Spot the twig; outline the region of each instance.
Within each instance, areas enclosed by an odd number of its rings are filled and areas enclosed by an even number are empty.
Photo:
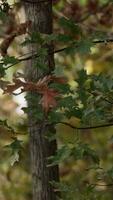
[[[27,57],[18,59],[18,56],[17,59],[19,60],[5,68],[6,70],[11,67],[23,61],[26,61],[32,59],[33,57],[37,58],[41,55],[39,55],[36,53],[33,54]],[[76,46],[75,43],[71,44],[70,46],[59,49],[48,53],[48,55],[56,54],[64,51],[71,47],[75,46],[75,48],[79,47],[78,46],[76,43]],[[112,43],[113,41],[113,39],[105,39],[103,40],[98,40],[91,42],[94,44],[110,43]]]
[[[113,102],[112,102],[107,99],[103,97],[101,97],[101,99],[112,105],[113,105]]]
[[[113,123],[104,124],[92,126],[81,127],[77,127],[70,124],[66,122],[58,122],[55,124],[63,124],[77,130],[81,130],[94,129],[100,128],[113,126]]]
[[[112,105],[113,105],[113,102],[109,101],[106,97],[101,96],[102,94],[101,93],[89,92],[88,93],[90,94],[94,96],[94,97],[100,95],[100,98],[104,101]]]
[[[96,186],[94,187],[99,186],[104,186],[108,187],[113,186],[113,183],[103,184],[99,184],[93,183],[95,184],[91,184],[91,186]]]

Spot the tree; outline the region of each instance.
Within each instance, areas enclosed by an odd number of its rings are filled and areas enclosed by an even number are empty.
[[[47,158],[52,155],[54,155],[57,149],[56,140],[49,142],[46,137],[47,132],[52,131],[55,135],[55,131],[54,126],[50,125],[47,125],[48,121],[46,115],[40,120],[38,121],[35,116],[35,113],[38,112],[37,101],[40,101],[38,95],[33,92],[28,95],[28,104],[29,114],[28,112],[29,119],[30,141],[31,160],[33,180],[33,199],[36,200],[44,200],[49,199],[53,200],[56,199],[56,195],[50,183],[50,181],[54,180],[57,181],[59,180],[58,167],[59,166],[51,167],[47,167]],[[29,30],[31,34],[35,33],[52,34],[52,1],[42,2],[38,0],[35,2],[30,1],[28,2],[24,1],[24,3],[27,19],[32,22],[32,24]],[[25,73],[26,75],[26,80],[35,82],[47,75],[50,75],[52,71],[54,68],[54,56],[53,54],[49,55],[49,52],[53,51],[53,47],[52,43],[43,45],[38,44],[38,40],[37,43],[34,44],[29,48],[31,52],[35,51],[39,52],[42,45],[42,49],[45,45],[45,49],[47,50],[47,54],[45,58],[44,58],[40,59],[40,62],[48,68],[44,71],[43,71],[39,69],[35,65],[35,58],[32,58],[29,64],[27,65]],[[44,59],[44,63],[43,60]]]

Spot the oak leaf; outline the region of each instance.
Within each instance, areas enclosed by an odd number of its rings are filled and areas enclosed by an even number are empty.
[[[43,108],[46,113],[50,110],[50,108],[56,107],[57,106],[57,102],[55,98],[56,97],[60,94],[56,91],[57,90],[47,88],[46,90],[42,91],[42,96],[43,94],[41,101],[40,102]]]
[[[60,95],[60,94],[57,90],[50,88],[49,88],[48,84],[51,82],[55,82],[63,84],[67,83],[66,82],[66,80],[62,77],[57,77],[50,75],[48,76],[46,76],[38,80],[39,81],[35,83],[33,82],[29,82],[23,81],[18,78],[15,77],[17,76],[14,76],[12,84],[9,84],[5,85],[4,92],[5,93],[12,93],[19,88],[21,88],[21,93],[27,91],[32,91],[36,92],[41,95],[42,95],[41,101],[39,102],[42,106],[42,107],[46,114],[51,108],[58,106],[57,105],[56,97]],[[20,76],[21,78],[21,75]]]
[[[53,83],[54,82],[62,84],[66,84],[67,80],[65,79],[67,78],[61,77],[52,76]]]

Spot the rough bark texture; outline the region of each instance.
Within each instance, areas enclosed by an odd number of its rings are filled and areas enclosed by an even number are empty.
[[[37,110],[38,99],[38,95],[34,93],[30,93],[27,98],[29,111],[28,115],[29,123],[30,141],[31,163],[32,167],[33,187],[33,200],[56,200],[57,198],[53,188],[49,182],[53,180],[58,181],[59,177],[58,172],[58,168],[57,166],[53,167],[47,167],[47,157],[54,154],[57,148],[56,141],[49,143],[45,137],[44,137],[48,130],[49,130],[54,133],[55,133],[55,131],[54,127],[50,127],[46,125],[46,120],[44,119],[41,121],[36,121],[33,110]],[[33,4],[32,0],[26,1],[28,0],[23,0],[23,4],[25,8],[26,16],[27,19],[32,21],[32,26],[30,30],[28,31],[36,31],[47,34],[51,34],[52,32],[52,0],[49,0],[45,2],[39,3],[40,0],[36,0]],[[34,66],[35,59],[32,58],[26,67],[25,71],[26,75],[26,79],[32,81],[36,81],[40,78],[39,77],[44,75],[41,71]],[[48,74],[54,67],[54,59],[53,55],[49,55],[45,61],[48,66]],[[33,45],[31,46],[30,47],[30,51],[38,50],[38,45]],[[52,45],[48,45],[48,51],[51,51],[52,47]]]

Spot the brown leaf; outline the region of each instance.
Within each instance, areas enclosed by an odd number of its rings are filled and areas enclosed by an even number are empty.
[[[53,78],[52,78],[54,82],[62,84],[66,84],[67,81],[66,78],[62,77],[57,77],[53,76]]]
[[[51,76],[45,76],[44,78],[40,79],[39,80],[37,83],[31,82],[27,82],[23,81],[18,78],[14,77],[13,80],[14,83],[12,84],[7,84],[5,88],[4,89],[4,93],[12,93],[19,88],[21,88],[21,93],[27,91],[33,91],[38,93],[42,95],[42,97],[40,103],[41,103],[43,108],[46,113],[51,109],[51,108],[56,107],[57,103],[56,99],[55,99],[59,94],[59,92],[54,89],[48,88],[48,83],[51,81],[60,83],[64,83],[66,82],[64,78],[60,77],[59,79],[59,77]]]
[[[4,85],[4,93],[8,93],[10,94],[12,93],[19,88],[21,88],[22,93],[23,92],[28,91],[35,91],[40,93],[46,89],[47,87],[46,85],[41,83],[42,84],[39,84],[31,82],[27,82],[23,81],[18,78],[17,79],[14,75],[13,82],[14,83],[10,83],[9,85],[9,83]]]
[[[7,54],[7,50],[14,39],[16,35],[14,33],[10,35],[6,37],[5,37],[0,46],[0,52],[2,56],[5,56]]]
[[[18,36],[26,33],[28,28],[31,26],[31,21],[29,21],[31,20],[27,21],[24,23],[19,24],[19,25],[15,31],[14,31],[17,37]]]
[[[46,113],[48,112],[50,108],[56,107],[57,103],[56,99],[54,98],[60,94],[55,90],[51,89],[47,88],[49,89],[44,90],[42,93],[43,97],[42,95],[42,98],[40,102],[43,108]]]
[[[13,42],[14,38],[18,36],[26,33],[27,32],[27,28],[31,25],[31,21],[27,21],[24,23],[22,23],[17,26],[16,29],[12,29],[12,30],[9,35],[5,37],[0,46],[0,52],[2,56],[5,56],[7,53],[7,51],[11,43]]]
[[[10,94],[14,92],[16,90],[21,87],[24,87],[25,86],[25,82],[24,82],[19,79],[13,79],[14,83],[12,84],[7,84],[5,88],[4,89],[4,94],[9,93]]]

